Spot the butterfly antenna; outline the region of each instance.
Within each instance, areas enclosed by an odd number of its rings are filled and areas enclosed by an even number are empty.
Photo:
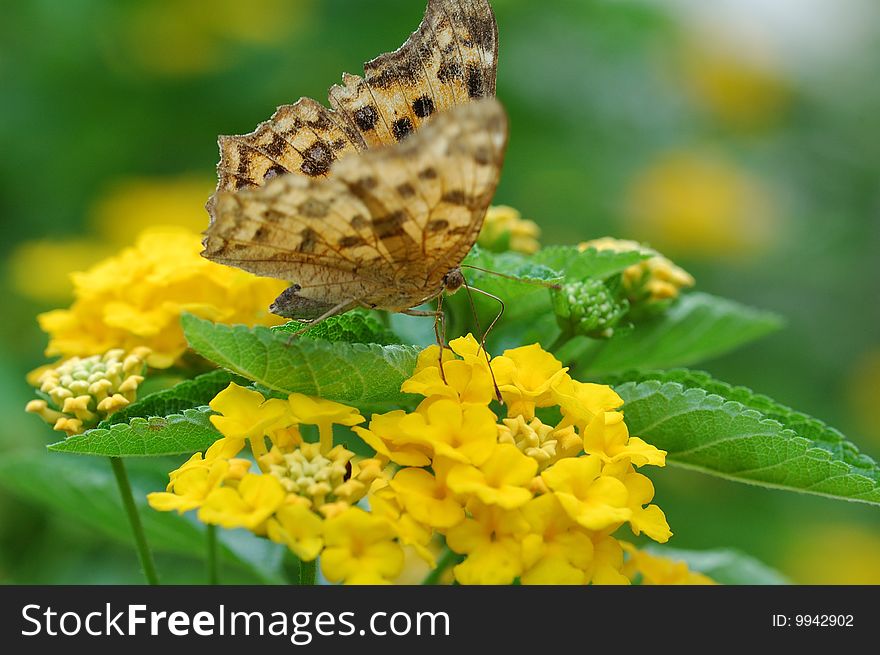
[[[461,264],[460,268],[467,268],[479,271],[488,274],[526,284],[540,286],[558,291],[562,288],[559,284],[535,279],[526,279],[490,270],[467,264]],[[481,292],[486,295],[494,298],[492,295],[485,292]],[[477,292],[482,290],[474,288]]]
[[[480,346],[485,356],[492,380],[497,400],[503,404],[503,399],[492,368],[490,358],[486,346],[486,339],[491,331],[503,315],[505,310],[505,304],[501,299],[494,295],[475,287],[471,287],[462,275],[463,285],[464,285],[477,329],[481,334],[481,339]],[[499,303],[501,308],[499,312],[490,324],[487,330],[483,333],[471,291],[476,292],[495,300]]]

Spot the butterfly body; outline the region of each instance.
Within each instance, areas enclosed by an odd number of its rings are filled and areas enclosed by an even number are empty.
[[[402,48],[366,63],[364,78],[346,74],[342,84],[330,88],[331,110],[309,98],[281,108],[251,135],[220,138],[219,188],[207,205],[212,219],[205,236],[203,255],[211,260],[293,283],[269,309],[282,316],[312,321],[359,306],[403,312],[436,297],[460,277],[459,265],[475,241],[497,185],[507,143],[507,119],[502,106],[494,99],[497,28],[487,0],[430,0],[423,23]]]

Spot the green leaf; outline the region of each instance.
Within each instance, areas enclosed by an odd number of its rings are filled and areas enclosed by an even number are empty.
[[[136,402],[113,414],[100,424],[97,428],[106,428],[118,423],[127,423],[136,417],[162,417],[179,413],[184,410],[206,405],[232,381],[244,386],[249,382],[225,370],[216,370],[179,383],[172,387],[145,396]]]
[[[549,267],[535,263],[525,256],[515,252],[493,253],[475,246],[464,261],[462,266],[475,266],[483,270],[465,268],[464,273],[470,287],[498,296],[505,304],[505,320],[510,321],[522,316],[534,315],[534,313],[549,311],[551,301],[548,288],[545,283],[554,284],[561,282],[563,278],[561,274]],[[499,307],[497,302],[476,292],[472,299],[487,317],[496,314]],[[465,311],[466,303],[464,299],[468,290],[464,289],[457,293],[459,312]]]
[[[389,329],[377,318],[375,313],[360,309],[355,309],[344,314],[332,317],[318,324],[302,334],[302,338],[315,339],[320,339],[331,342],[364,343],[370,343],[383,345],[400,344],[401,340],[393,331]],[[288,334],[297,332],[309,326],[297,321],[291,321],[283,325],[271,329],[276,332]]]
[[[109,463],[104,460],[42,453],[6,454],[0,461],[0,487],[32,503],[42,506],[103,536],[134,547],[131,531]],[[135,500],[150,546],[154,551],[202,558],[205,551],[205,534],[203,525],[175,512],[158,512],[147,506],[146,493],[163,489],[167,483],[167,472],[179,465],[168,459],[139,459],[126,462]],[[224,565],[232,565],[248,571],[257,582],[278,583],[283,580],[278,572],[279,553],[275,545],[256,538],[246,539],[221,532],[220,555]],[[201,569],[192,582],[201,582]]]
[[[318,340],[296,338],[261,327],[230,326],[217,324],[191,315],[183,315],[182,322],[185,334],[191,347],[202,356],[272,391],[286,394],[297,392],[358,406],[369,406],[381,403],[399,403],[405,399],[399,388],[404,380],[412,374],[420,350],[414,346],[336,343]]]
[[[209,421],[209,416],[214,412],[208,407],[200,407],[164,417],[135,417],[128,423],[118,423],[106,428],[97,428],[48,446],[49,451],[118,457],[133,457],[186,454],[205,450],[221,436]]]
[[[643,549],[651,554],[686,563],[691,570],[705,574],[716,582],[726,585],[785,585],[791,583],[785,576],[754,558],[732,549],[718,549],[702,551],[684,550],[653,545],[649,545]]]
[[[530,261],[535,264],[543,265],[561,273],[567,281],[582,281],[588,279],[606,279],[620,272],[633,265],[650,258],[651,255],[636,251],[618,252],[610,250],[597,251],[594,247],[581,251],[575,246],[552,246],[543,249],[531,256]]]
[[[782,322],[777,315],[745,306],[733,301],[701,293],[684,294],[665,314],[637,325],[634,330],[622,332],[606,342],[587,342],[585,352],[569,354],[566,358],[595,377],[634,369],[645,370],[687,366],[725,353],[780,329]]]
[[[880,505],[880,466],[834,429],[745,389],[706,379],[701,373],[687,382],[687,372],[648,373],[645,381],[630,381],[614,387],[625,401],[624,412],[631,433],[668,452],[667,460],[671,463],[740,482]],[[699,380],[710,389],[695,386]]]

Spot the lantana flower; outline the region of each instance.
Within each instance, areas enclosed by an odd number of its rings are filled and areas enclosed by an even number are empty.
[[[223,436],[203,457],[197,454],[171,475],[167,491],[150,495],[150,504],[159,510],[197,510],[201,521],[228,527],[244,527],[287,547],[304,562],[318,559],[327,580],[350,584],[391,582],[401,572],[406,552],[414,553],[430,566],[436,566],[436,544],[440,538],[460,560],[451,570],[456,581],[471,584],[628,584],[623,546],[614,535],[621,525],[661,543],[672,535],[662,510],[651,502],[655,491],[649,479],[635,468],[665,465],[665,452],[628,433],[619,396],[607,386],[574,381],[560,362],[537,345],[513,349],[491,359],[471,335],[452,341],[450,349],[428,348],[421,353],[414,373],[403,385],[403,390],[424,396],[415,409],[374,414],[366,428],[357,409],[329,400],[292,393],[287,400],[268,400],[256,391],[231,385],[210,403],[219,414],[210,419]],[[346,426],[376,452],[365,458],[332,441],[332,425]],[[299,428],[305,423],[319,426],[320,443],[305,442]],[[252,473],[238,454],[247,443],[260,469]],[[493,371],[506,403],[496,404]]]
[[[235,268],[215,264],[201,257],[201,240],[198,234],[179,228],[149,228],[139,236],[135,245],[114,256],[97,263],[87,271],[72,274],[75,302],[67,309],[59,309],[41,314],[38,318],[41,327],[51,337],[45,354],[66,357],[100,354],[119,348],[129,351],[142,346],[151,349],[146,362],[153,368],[168,368],[180,359],[188,347],[180,325],[180,314],[187,312],[219,322],[273,325],[281,321],[266,310],[271,302],[286,286],[285,282],[255,276]]]

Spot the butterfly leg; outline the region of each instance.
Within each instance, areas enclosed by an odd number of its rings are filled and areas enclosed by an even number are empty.
[[[406,315],[421,317],[433,317],[435,337],[439,346],[438,361],[441,377],[445,384],[446,380],[443,362],[443,351],[446,346],[445,342],[446,332],[446,317],[442,307],[443,301],[443,295],[438,295],[438,305],[436,310],[419,310],[411,309],[400,312]]]

